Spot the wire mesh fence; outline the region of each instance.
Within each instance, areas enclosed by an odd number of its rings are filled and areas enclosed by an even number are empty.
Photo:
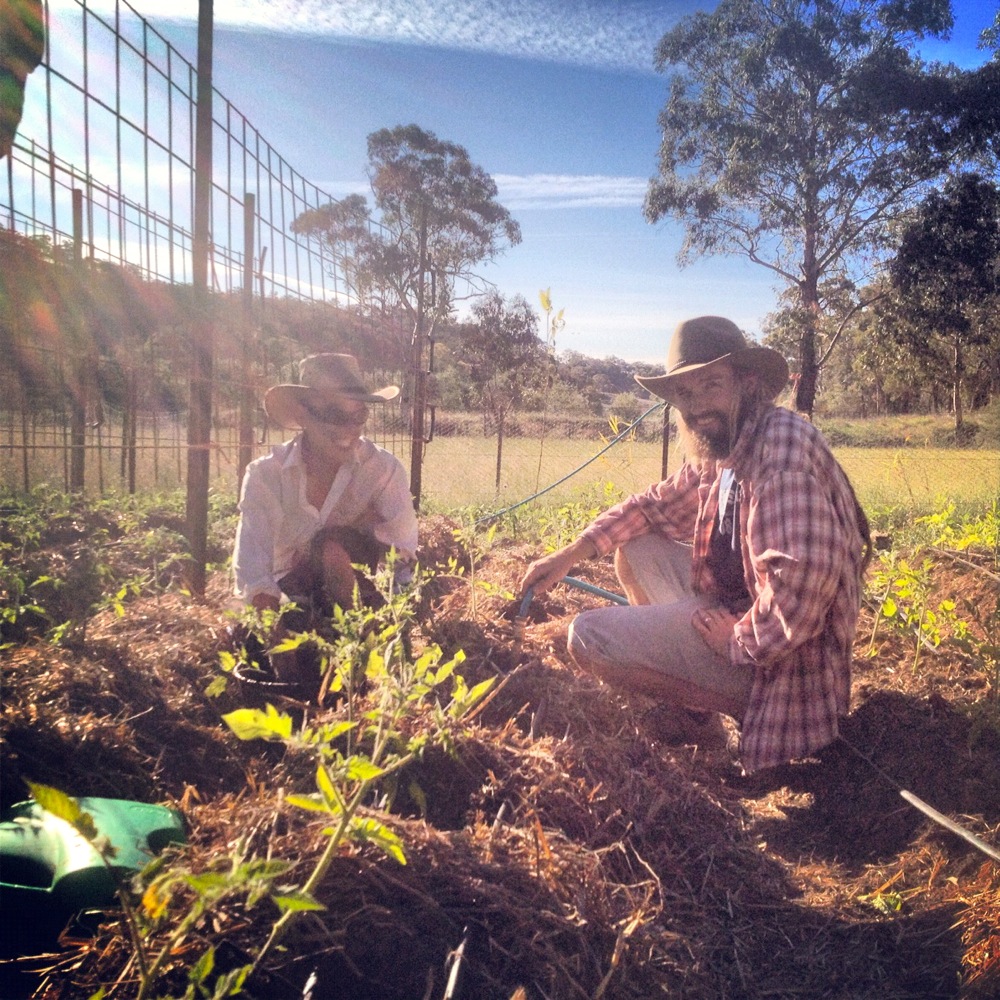
[[[150,347],[145,358],[100,357],[90,369],[83,434],[77,441],[72,434],[73,413],[64,389],[83,360],[22,344],[14,350],[21,364],[0,380],[0,480],[9,488],[24,492],[42,484],[69,491],[74,454],[83,452],[84,491],[92,493],[173,489],[185,485],[188,446],[183,378]],[[629,423],[604,417],[575,414],[514,413],[498,441],[498,428],[485,416],[468,412],[432,411],[424,453],[426,505],[439,508],[513,503],[571,477],[555,496],[566,495],[588,480],[614,482],[635,490],[659,477],[662,455],[662,412],[659,408],[615,445],[608,445]],[[241,404],[252,399],[250,458],[260,456],[292,433],[269,423],[260,401],[268,385],[296,380],[292,354],[283,360],[254,367],[247,382],[239,365],[221,366],[216,372],[210,459],[213,489],[236,492],[241,472]],[[391,402],[372,407],[365,435],[407,463],[412,445],[406,392]],[[407,384],[405,371],[373,367],[366,374],[372,385]],[[591,458],[588,469],[570,475]]]
[[[602,506],[660,480],[664,459],[663,410],[656,407],[636,426],[607,417],[576,414],[521,412],[512,415],[498,443],[498,428],[482,414],[437,410],[431,422],[432,436],[424,451],[425,509],[440,510],[468,508],[497,512],[537,496],[545,505],[583,496]],[[185,485],[188,442],[182,380],[157,360],[137,358],[131,367],[107,357],[92,374],[101,391],[87,408],[83,439],[75,444],[71,434],[72,415],[63,395],[8,378],[0,384],[0,481],[14,491],[27,491],[41,484],[68,490],[74,451],[84,449],[85,491],[98,494],[176,489]],[[987,504],[1000,498],[1000,450],[940,448],[931,441],[911,440],[905,447],[834,448],[868,509],[902,505],[926,510],[949,503]],[[268,385],[295,379],[292,356],[254,370],[249,384],[236,365],[216,371],[216,397],[210,447],[211,488],[223,496],[237,496],[240,468],[240,401],[253,399],[251,457],[261,456],[291,433],[269,424],[259,401]],[[372,409],[366,435],[407,462],[411,445],[406,395]],[[372,386],[405,382],[404,373],[388,368],[370,371]],[[48,354],[29,367],[36,370],[43,362],[58,379],[61,367],[75,368],[64,355]],[[670,471],[680,462],[679,451],[670,434],[667,441],[667,460]]]
[[[124,0],[99,3],[63,0],[46,6],[47,42],[43,62],[27,79],[23,115],[11,154],[7,159],[0,212],[8,228],[61,246],[80,242],[83,257],[126,266],[146,280],[188,285],[192,279],[192,236],[195,213],[195,128],[198,74],[194,63]],[[279,297],[356,304],[342,264],[317,241],[293,235],[290,224],[302,211],[332,202],[331,196],[299,174],[227,96],[213,89],[210,279],[214,292],[232,293],[248,287],[262,300]],[[81,227],[74,226],[73,191],[82,193]],[[246,239],[247,200],[253,203],[251,240]]]

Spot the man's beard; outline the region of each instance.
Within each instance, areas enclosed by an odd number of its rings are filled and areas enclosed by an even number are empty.
[[[716,429],[696,429],[681,418],[688,448],[698,460],[722,460],[730,454],[734,441],[730,416],[716,411],[701,416],[714,418],[717,423]]]
[[[752,396],[741,393],[731,412],[711,411],[700,415],[700,419],[713,418],[716,426],[710,429],[693,427],[682,417],[678,414],[678,426],[685,453],[699,463],[711,460],[723,460],[731,454],[744,424],[754,411],[756,404]]]

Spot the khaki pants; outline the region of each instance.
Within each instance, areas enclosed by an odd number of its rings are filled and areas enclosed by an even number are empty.
[[[578,665],[616,687],[636,691],[679,706],[724,712],[740,721],[747,706],[753,679],[753,669],[734,665],[711,650],[691,624],[692,616],[697,609],[718,606],[712,598],[694,594],[691,588],[691,545],[673,542],[657,534],[645,534],[625,544],[617,554],[619,575],[641,590],[651,603],[643,605],[615,606],[583,612],[571,623],[568,639],[569,650]]]

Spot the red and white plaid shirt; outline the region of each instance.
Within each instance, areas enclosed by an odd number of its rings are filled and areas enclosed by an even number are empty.
[[[744,426],[732,455],[726,460],[741,486],[740,531],[744,574],[753,605],[736,624],[730,646],[731,662],[755,671],[750,703],[742,724],[742,759],[747,772],[773,766],[811,753],[838,737],[838,717],[849,711],[852,648],[860,605],[863,541],[858,528],[851,487],[822,435],[812,424],[786,409],[768,406],[758,418]],[[706,559],[719,505],[720,463],[709,462],[702,470],[686,463],[674,475],[601,514],[584,533],[602,556],[642,533],[657,532],[677,541],[693,542],[693,587],[699,593],[714,595],[714,583]]]

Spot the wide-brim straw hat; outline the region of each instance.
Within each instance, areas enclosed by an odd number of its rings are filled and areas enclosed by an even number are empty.
[[[730,320],[715,316],[703,316],[682,322],[676,328],[669,345],[664,375],[648,377],[635,376],[636,382],[652,393],[673,404],[677,376],[713,365],[725,360],[735,369],[756,373],[768,398],[772,400],[785,388],[789,378],[788,364],[780,353],[770,348],[748,344],[739,328]]]
[[[366,402],[387,402],[399,395],[399,386],[391,385],[372,392],[365,385],[356,357],[347,354],[323,353],[305,357],[299,364],[299,384],[278,384],[267,390],[262,401],[269,419],[282,427],[292,429],[301,429],[302,404],[309,403],[314,409],[321,409],[344,399]]]

